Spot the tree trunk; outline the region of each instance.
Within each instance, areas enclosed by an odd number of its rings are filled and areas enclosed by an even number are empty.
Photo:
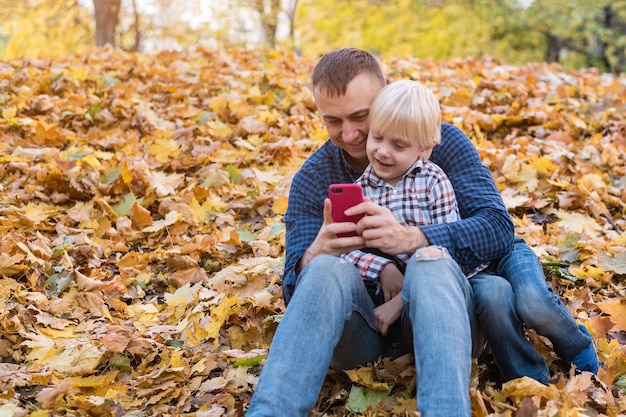
[[[119,13],[121,4],[121,0],[93,0],[95,13],[96,27],[96,46],[103,46],[109,44],[115,47],[115,30],[119,20]]]
[[[544,56],[545,62],[554,62],[558,63],[560,60],[560,54],[562,46],[561,42],[560,42],[559,38],[549,33],[544,33],[546,40],[546,50]]]
[[[136,0],[132,1],[134,13],[134,24],[135,40],[132,52],[139,52],[141,47],[142,34],[140,29],[139,16],[139,12],[138,12]]]
[[[603,9],[602,27],[614,35],[610,40],[606,39],[600,39],[600,46],[601,59],[607,70],[616,73],[626,70],[626,49],[623,44],[615,40],[621,39],[626,36],[626,22],[621,21],[619,16],[610,4]]]
[[[253,0],[254,7],[259,14],[260,15],[261,23],[265,36],[267,42],[270,48],[274,49],[276,42],[276,32],[278,21],[278,15],[280,11],[280,0]]]

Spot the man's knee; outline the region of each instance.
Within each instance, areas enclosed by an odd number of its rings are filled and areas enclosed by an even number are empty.
[[[514,299],[514,295],[513,290],[509,282],[503,278],[495,275],[480,274],[469,279],[472,287],[477,308],[483,310],[494,310],[499,311],[506,305],[510,304]]]
[[[352,264],[340,257],[329,255],[319,255],[312,260],[303,270],[298,277],[296,287],[300,285],[306,280],[314,281],[318,284],[323,285],[331,285],[334,283],[345,283],[353,281],[362,285],[360,276],[357,268]]]

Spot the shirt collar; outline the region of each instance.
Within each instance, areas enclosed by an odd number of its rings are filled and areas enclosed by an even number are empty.
[[[345,155],[345,151],[341,148],[337,147],[339,151],[341,162],[348,171],[356,177],[360,176],[363,172],[360,172],[355,168],[352,165],[347,159]]]
[[[371,164],[365,169],[362,175],[362,180],[368,185],[375,187],[380,187],[386,185],[386,181],[379,177],[374,171]],[[421,172],[423,168],[425,163],[423,159],[419,158],[416,162],[411,165],[411,166],[404,175],[402,179],[403,180],[407,178],[415,178],[417,174]]]

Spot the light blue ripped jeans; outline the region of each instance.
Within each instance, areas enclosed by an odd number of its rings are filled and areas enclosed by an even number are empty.
[[[314,406],[329,367],[344,370],[371,363],[388,352],[389,340],[377,333],[373,311],[374,305],[355,266],[335,256],[323,255],[315,258],[299,275],[294,294],[278,327],[246,417],[306,417]],[[472,352],[477,353],[483,346],[475,321],[472,289],[462,271],[445,250],[443,257],[428,257],[418,250],[410,259],[407,265],[402,292],[404,307],[402,315],[400,344],[406,352],[413,348],[418,376],[417,393],[418,407],[423,417],[467,417],[471,416],[469,390]]]

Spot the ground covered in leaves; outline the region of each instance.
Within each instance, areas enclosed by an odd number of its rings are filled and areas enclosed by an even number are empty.
[[[18,60],[0,63],[0,416],[134,416],[145,415],[242,416],[249,402],[274,331],[284,310],[280,285],[284,247],[283,217],[291,178],[304,159],[326,139],[307,80],[314,62],[272,51],[198,51],[151,56],[103,49],[61,60]],[[382,61],[389,78],[413,78],[428,84],[441,100],[445,120],[462,128],[473,139],[485,164],[489,166],[520,234],[533,246],[544,265],[549,282],[579,321],[589,327],[604,365],[597,377],[586,374],[574,376],[554,356],[547,341],[530,331],[529,336],[548,361],[555,377],[548,387],[523,379],[502,384],[488,355],[476,364],[471,388],[475,416],[617,416],[626,414],[626,235],[626,78],[601,74],[594,70],[569,71],[543,63],[514,68],[488,59],[436,61],[405,58]],[[413,416],[415,380],[410,356],[354,370],[346,377],[329,374],[314,415]]]

